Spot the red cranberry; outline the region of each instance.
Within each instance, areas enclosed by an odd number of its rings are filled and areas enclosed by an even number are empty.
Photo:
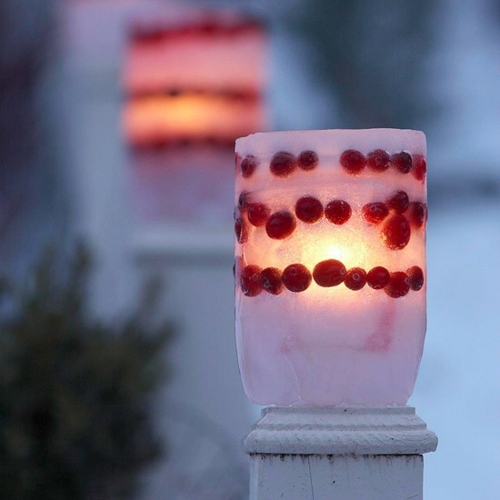
[[[297,218],[304,222],[311,224],[316,222],[322,218],[323,214],[323,206],[321,202],[317,199],[311,196],[306,196],[301,198],[296,202],[295,211]]]
[[[351,216],[352,210],[348,202],[341,200],[334,200],[326,205],[325,210],[325,215],[328,220],[332,223],[337,225],[341,225],[347,222]]]
[[[293,264],[286,267],[283,272],[282,279],[284,286],[289,290],[293,292],[301,292],[307,289],[312,281],[311,274],[305,266],[301,264]]]
[[[291,213],[287,211],[281,211],[272,214],[268,219],[266,223],[266,231],[269,237],[275,239],[284,239],[291,235],[296,227],[296,223],[295,219]]]
[[[248,219],[251,224],[257,227],[263,226],[267,221],[270,213],[270,209],[264,204],[260,203],[252,203],[248,205],[247,215]]]
[[[240,165],[241,173],[244,178],[248,178],[251,177],[258,165],[258,162],[256,157],[252,155],[247,155],[242,161]]]
[[[407,274],[409,278],[410,284],[410,289],[414,291],[419,291],[422,287],[424,283],[424,274],[422,270],[419,266],[412,266],[407,270]]]
[[[384,267],[380,266],[376,266],[368,272],[366,277],[368,285],[373,289],[378,290],[384,288],[389,282],[390,278],[390,274],[388,270]]]
[[[425,178],[427,169],[426,160],[423,155],[413,155],[413,162],[412,173],[416,180],[423,181]]]
[[[261,270],[259,266],[255,265],[248,265],[241,271],[240,280],[242,291],[245,296],[251,297],[256,296],[261,293],[262,289],[261,284],[261,280],[260,276]]]
[[[425,203],[419,202],[410,202],[409,207],[408,213],[407,215],[409,219],[412,226],[416,228],[420,228],[423,227],[427,219],[427,207]]]
[[[399,250],[404,248],[408,243],[410,239],[411,233],[410,225],[405,217],[400,214],[394,214],[384,222],[381,232],[381,237],[387,247],[392,250]]]
[[[347,271],[344,281],[345,286],[350,289],[356,291],[361,289],[365,286],[367,279],[367,274],[365,270],[358,267],[354,267]]]
[[[387,170],[389,166],[390,155],[385,151],[381,149],[376,149],[368,154],[367,159],[367,166],[371,169],[375,171],[381,172]]]
[[[369,203],[363,206],[362,211],[363,216],[366,221],[372,224],[378,224],[386,218],[389,213],[387,206],[382,202],[376,202],[372,203]]]
[[[275,154],[272,159],[270,165],[270,170],[275,176],[280,177],[286,177],[290,175],[296,166],[296,160],[295,156],[288,152],[283,152],[283,151]]]
[[[412,156],[407,152],[404,151],[391,155],[390,159],[390,163],[401,173],[405,174],[411,171],[412,167]]]
[[[340,164],[348,173],[353,174],[357,174],[361,172],[364,168],[366,163],[366,159],[364,155],[360,152],[354,149],[350,149],[343,152],[340,157]]]
[[[250,195],[247,191],[242,191],[239,196],[238,201],[238,208],[241,210],[246,210],[250,201]]]
[[[307,171],[312,170],[318,165],[319,159],[317,154],[314,151],[306,150],[302,151],[298,157],[298,166],[303,170]]]
[[[335,259],[328,259],[317,264],[313,271],[313,278],[318,285],[324,287],[329,287],[336,286],[343,282],[346,274],[346,268],[341,262]]]
[[[238,243],[242,244],[248,241],[248,231],[243,219],[239,217],[235,219],[235,222],[234,227],[236,238],[238,242]]]
[[[384,290],[390,297],[395,298],[399,298],[405,296],[409,292],[410,288],[410,281],[408,277],[405,272],[398,271],[390,274],[390,279]]]
[[[283,290],[284,286],[281,277],[281,273],[279,269],[272,267],[268,267],[261,271],[260,275],[262,288],[271,294],[275,295],[279,295]]]
[[[409,197],[405,191],[398,191],[386,202],[388,207],[388,208],[394,212],[402,214],[408,209],[409,203]]]

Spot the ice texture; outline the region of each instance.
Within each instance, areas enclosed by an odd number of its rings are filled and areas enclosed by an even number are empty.
[[[288,210],[293,214],[296,201],[303,196],[314,196],[325,205],[336,198],[348,201],[353,213],[347,224],[336,226],[323,217],[318,223],[307,224],[299,220],[293,234],[282,240],[271,239],[263,227],[254,227],[245,220],[244,207],[240,212],[247,236],[243,243],[236,242],[236,339],[240,371],[247,396],[256,404],[297,405],[328,405],[405,404],[412,393],[422,353],[426,327],[426,302],[425,279],[423,288],[398,298],[389,297],[383,290],[376,290],[366,285],[359,291],[350,290],[343,284],[329,288],[320,287],[313,281],[306,291],[294,293],[286,289],[279,295],[272,295],[264,290],[256,296],[244,296],[239,281],[239,273],[244,266],[275,267],[281,270],[294,263],[301,263],[311,271],[317,263],[327,259],[339,259],[347,268],[360,267],[367,271],[376,266],[384,266],[391,272],[404,271],[417,264],[425,272],[425,227],[412,227],[410,242],[401,251],[388,248],[381,237],[381,225],[370,224],[362,217],[362,206],[377,201],[385,202],[399,190],[405,190],[411,202],[426,203],[426,183],[409,173],[403,174],[392,167],[381,173],[366,168],[357,175],[348,174],[339,163],[340,154],[347,149],[355,149],[366,155],[372,150],[383,149],[390,154],[406,151],[413,155],[426,155],[425,135],[419,131],[387,129],[335,130],[267,133],[256,134],[236,140],[236,151],[239,161],[247,155],[255,155],[259,166],[249,178],[243,178],[237,168],[235,206],[244,191],[249,203],[264,203],[271,211]],[[305,150],[315,151],[319,158],[319,165],[312,171],[295,170],[285,178],[276,177],[269,171],[269,164],[275,152],[286,151],[296,155]]]
[[[227,149],[205,144],[193,144],[188,148],[181,146],[172,146],[159,151],[145,148],[134,151],[132,158],[133,166],[130,170],[130,190],[134,207],[141,223],[164,222],[173,224],[200,225],[207,227],[213,227],[221,223],[225,225],[231,223],[231,215],[227,210],[227,204],[232,202],[233,190],[232,180],[223,167],[232,162],[235,153]]]

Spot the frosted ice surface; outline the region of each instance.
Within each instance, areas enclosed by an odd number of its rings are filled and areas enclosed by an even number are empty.
[[[421,131],[390,129],[366,129],[364,130],[341,130],[297,131],[256,133],[236,140],[236,151],[241,155],[254,154],[258,151],[259,157],[270,159],[277,151],[284,150],[297,154],[306,149],[314,150],[319,156],[328,155],[339,157],[344,150],[355,148],[365,154],[382,147],[390,152],[409,151],[414,154],[426,154],[425,136]]]
[[[236,336],[241,375],[247,395],[254,403],[283,405],[298,404],[326,405],[347,404],[405,404],[412,392],[420,361],[424,341],[426,320],[425,287],[398,298],[392,298],[382,290],[375,290],[367,285],[355,292],[343,284],[329,288],[320,287],[313,281],[306,291],[295,293],[286,289],[277,296],[261,290],[256,296],[245,296],[240,285],[236,286]],[[369,224],[362,216],[362,205],[376,201],[386,202],[397,190],[404,190],[412,201],[426,202],[426,183],[410,173],[403,174],[392,167],[383,173],[365,169],[358,175],[349,174],[339,164],[340,154],[347,149],[356,149],[366,154],[375,149],[384,149],[391,154],[405,150],[413,155],[425,155],[425,137],[421,132],[375,129],[364,131],[317,131],[256,134],[237,141],[236,150],[240,157],[255,155],[259,163],[255,172],[247,178],[237,174],[235,201],[237,205],[241,192],[246,192],[248,203],[264,203],[272,212],[286,210],[294,214],[296,200],[303,196],[314,196],[325,206],[334,199],[343,199],[351,205],[352,215],[347,223],[336,226],[325,218],[315,224],[307,224],[299,220],[293,233],[285,239],[271,239],[263,227],[255,227],[246,220],[245,209],[240,210],[247,240],[236,244],[236,255],[241,258],[241,266],[275,267],[281,271],[290,264],[301,263],[311,271],[317,263],[332,258],[341,261],[346,268],[361,267],[367,271],[376,266],[384,266],[391,272],[404,271],[416,264],[425,271],[425,228],[412,227],[410,242],[402,250],[391,250],[382,241],[380,225]],[[313,150],[319,155],[319,165],[311,172],[296,168],[287,178],[278,178],[269,171],[270,158],[278,151],[287,151],[297,155],[304,150]]]

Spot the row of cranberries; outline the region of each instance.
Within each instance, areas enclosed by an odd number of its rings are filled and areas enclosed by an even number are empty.
[[[255,23],[250,22],[240,23],[236,23],[232,25],[223,25],[219,23],[208,20],[202,22],[168,28],[139,26],[133,28],[132,35],[134,42],[151,43],[158,43],[173,39],[191,38],[194,36],[231,36],[240,35],[245,32],[249,32],[257,30],[260,31],[260,27]]]
[[[345,171],[352,175],[358,175],[366,168],[376,172],[383,172],[391,168],[403,174],[412,173],[416,180],[423,181],[426,174],[426,161],[423,155],[412,155],[406,151],[390,154],[386,151],[381,149],[373,150],[366,156],[358,150],[348,149],[343,152],[340,157],[340,164]],[[317,153],[310,150],[304,150],[297,156],[285,151],[279,151],[273,156],[269,165],[270,172],[276,177],[285,178],[292,174],[296,168],[306,171],[314,170],[320,162]],[[253,155],[247,155],[244,159],[236,154],[236,165],[239,169],[243,178],[247,179],[251,177],[259,166],[259,160]]]
[[[239,282],[244,296],[253,297],[265,291],[273,295],[279,295],[285,289],[295,293],[302,292],[308,289],[313,280],[321,287],[334,287],[343,283],[348,288],[355,291],[360,290],[366,285],[376,290],[384,290],[390,297],[397,298],[405,296],[410,290],[417,291],[421,289],[424,283],[424,275],[422,269],[418,266],[411,266],[406,272],[398,271],[390,273],[385,267],[379,266],[373,268],[367,272],[358,266],[348,270],[341,262],[335,259],[328,259],[317,264],[311,273],[303,264],[291,264],[282,271],[273,267],[262,269],[256,265],[248,265],[242,269],[239,275]]]
[[[240,244],[245,243],[248,239],[248,229],[246,221],[253,226],[258,227],[264,226],[268,236],[273,239],[285,239],[293,233],[297,225],[296,218],[307,224],[314,224],[324,217],[334,225],[343,225],[351,218],[352,212],[350,204],[346,201],[337,199],[330,202],[324,206],[317,198],[310,196],[301,197],[296,203],[294,208],[295,216],[287,209],[272,213],[270,208],[266,204],[250,201],[248,193],[241,193],[239,200],[239,205],[235,215],[235,232],[237,240]],[[381,237],[388,248],[395,250],[404,248],[408,244],[411,234],[411,227],[418,229],[424,226],[427,215],[427,206],[421,202],[410,202],[407,193],[398,190],[393,196],[384,202],[376,202],[365,204],[362,208],[362,216],[370,225],[377,225],[383,223],[381,230]]]

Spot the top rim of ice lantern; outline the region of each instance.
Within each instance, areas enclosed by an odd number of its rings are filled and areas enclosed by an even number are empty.
[[[426,154],[426,147],[425,134],[421,131],[406,129],[380,128],[371,129],[345,129],[311,130],[267,132],[256,133],[236,139],[236,150],[240,155],[245,155],[258,148],[261,155],[271,155],[281,148],[286,147],[291,153],[298,154],[305,148],[314,149],[319,155],[322,151],[332,153],[361,146],[366,152],[380,148],[382,143],[386,149],[408,150],[415,154]]]
[[[422,352],[426,319],[425,289],[426,149],[424,135],[421,131],[389,129],[329,130],[258,133],[236,140],[236,335],[239,363],[244,387],[250,399],[258,404],[346,405],[405,404],[412,392]]]

